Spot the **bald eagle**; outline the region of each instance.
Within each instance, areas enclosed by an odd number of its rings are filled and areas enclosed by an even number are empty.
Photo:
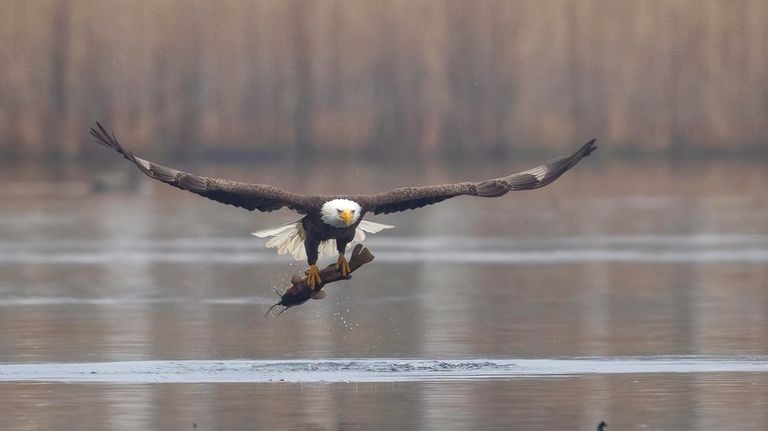
[[[503,177],[482,181],[419,187],[403,187],[380,193],[363,195],[303,195],[289,192],[273,186],[199,176],[157,164],[135,156],[120,144],[113,133],[108,133],[101,124],[96,123],[96,128],[91,128],[90,132],[97,142],[118,152],[149,177],[219,202],[253,211],[269,212],[285,207],[304,215],[301,219],[284,225],[254,233],[257,237],[272,237],[265,245],[277,248],[279,254],[289,253],[296,259],[307,259],[309,267],[307,271],[308,284],[312,289],[321,282],[317,263],[319,255],[338,253],[337,268],[344,278],[351,272],[345,256],[345,251],[350,243],[363,241],[366,232],[375,233],[392,226],[362,220],[367,213],[386,214],[419,208],[459,196],[499,197],[510,191],[529,190],[548,185],[596,149],[595,140],[591,140],[571,155],[559,158],[529,170]]]

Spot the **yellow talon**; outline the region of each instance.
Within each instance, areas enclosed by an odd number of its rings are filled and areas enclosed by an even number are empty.
[[[346,278],[349,274],[351,270],[347,261],[344,255],[345,254],[340,254],[337,263],[337,270],[341,273],[342,277]]]
[[[311,265],[307,271],[307,284],[310,289],[314,290],[316,286],[320,284],[321,280],[317,266],[318,265]]]

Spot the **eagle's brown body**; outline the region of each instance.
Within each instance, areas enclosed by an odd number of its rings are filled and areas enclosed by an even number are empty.
[[[323,241],[335,239],[337,251],[343,255],[347,246],[354,239],[357,228],[364,214],[361,214],[359,219],[353,224],[341,228],[330,226],[323,222],[318,211],[310,211],[301,221],[303,227],[306,234],[304,244],[307,256],[308,265],[315,265],[318,259],[318,248]]]

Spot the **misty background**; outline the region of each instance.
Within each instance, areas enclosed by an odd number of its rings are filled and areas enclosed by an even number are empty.
[[[768,430],[768,372],[702,372],[701,364],[768,363],[768,0],[472,0],[258,1],[234,0],[0,0],[0,429],[152,430],[190,429],[392,430],[508,429],[591,430],[603,419],[611,430]],[[461,197],[414,211],[366,216],[367,220],[396,226],[364,240],[377,259],[349,280],[326,287],[327,296],[266,320],[263,315],[306,264],[277,254],[248,233],[294,221],[300,216],[287,209],[262,214],[216,203],[152,180],[87,135],[96,120],[114,130],[122,143],[141,157],[196,174],[272,185],[301,194],[375,193],[396,187],[474,181],[526,170],[596,138],[600,149],[547,188],[493,199]],[[601,372],[572,375],[554,367],[548,377],[489,378],[495,360],[575,358],[599,359]],[[366,383],[344,363],[318,369],[312,361],[376,359],[378,371],[423,367],[412,359],[436,360],[434,381],[409,381],[409,371],[391,383]],[[173,364],[186,359],[206,362],[211,368],[185,370],[174,377],[208,372],[211,383],[165,383],[166,371],[151,371],[152,384],[131,384],[132,360]],[[94,383],[31,383],[26,365],[112,363],[110,373],[82,371]],[[228,360],[270,360],[272,383],[240,383],[220,378]],[[617,357],[652,365],[675,358],[686,364],[673,373],[636,373]],[[347,383],[278,382],[298,368],[321,378],[328,372]],[[480,379],[455,380],[442,360],[474,359],[467,369]]]
[[[0,18],[0,157],[30,159],[103,157],[87,136],[87,128],[97,120],[114,129],[124,144],[148,157],[286,157],[315,154],[409,157],[480,157],[563,151],[597,137],[603,153],[679,155],[720,154],[746,155],[765,151],[768,126],[768,3],[762,0],[700,1],[694,0],[623,2],[607,0],[553,1],[247,1],[167,0],[163,1],[3,0]]]

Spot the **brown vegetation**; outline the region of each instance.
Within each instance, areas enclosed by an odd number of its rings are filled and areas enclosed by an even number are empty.
[[[142,154],[198,152],[293,154],[332,149],[381,154],[501,154],[544,146],[561,150],[593,137],[601,138],[607,151],[665,151],[711,150],[738,152],[756,148],[768,139],[768,2],[761,0],[697,1],[660,1],[565,0],[555,1],[326,1],[166,0],[162,1],[10,0],[0,16],[0,155],[69,157],[92,153],[86,130],[97,119],[111,125]]]

